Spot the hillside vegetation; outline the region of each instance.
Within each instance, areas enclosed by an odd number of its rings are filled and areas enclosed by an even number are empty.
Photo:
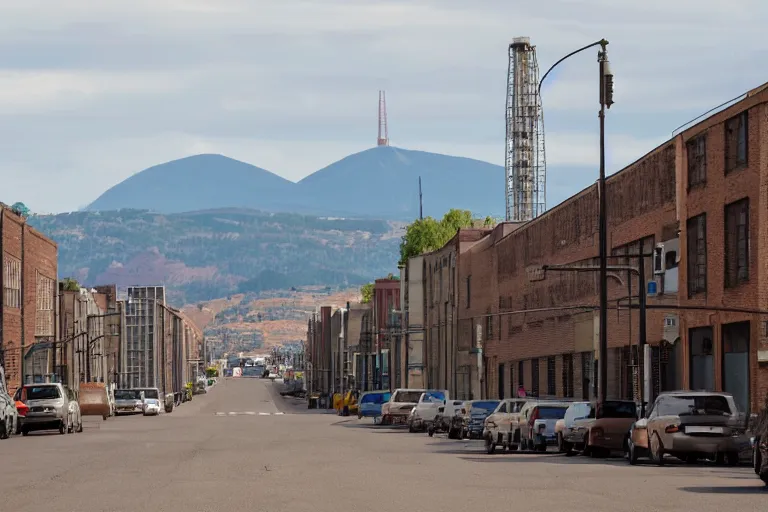
[[[59,243],[59,277],[71,276],[87,286],[114,283],[120,286],[143,284],[166,284],[172,303],[191,303],[239,293],[257,293],[266,290],[318,285],[337,287],[358,285],[395,270],[402,225],[378,220],[331,219],[292,214],[276,214],[240,209],[228,209],[167,215],[134,210],[103,212],[86,212],[30,217],[29,223]]]

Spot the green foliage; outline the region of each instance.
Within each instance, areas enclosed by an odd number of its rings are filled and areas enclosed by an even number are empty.
[[[218,377],[219,375],[218,369],[214,367],[209,367],[207,368],[206,369],[206,376],[207,378],[211,378]]]
[[[386,221],[320,218],[293,214],[273,214],[249,210],[195,212],[167,215],[138,210],[76,212],[58,215],[36,215],[28,220],[31,225],[54,240],[59,246],[59,273],[65,276],[88,269],[87,283],[96,283],[106,271],[114,281],[141,282],[172,265],[178,278],[168,290],[168,300],[175,304],[195,303],[235,293],[329,285],[333,288],[358,286],[389,271],[398,249],[398,241],[390,236],[392,228]],[[123,265],[123,269],[116,270],[115,264]]]
[[[367,283],[360,288],[360,291],[362,298],[360,303],[367,304],[371,303],[373,295],[374,283]]]
[[[68,277],[69,278],[64,278],[61,282],[63,285],[63,290],[71,292],[77,292],[81,289],[80,285],[76,279]]]
[[[439,221],[431,217],[417,220],[407,226],[405,234],[402,238],[400,249],[400,264],[405,264],[409,258],[428,252],[439,249],[449,242],[460,228],[470,227],[478,223],[473,217],[471,212],[467,210],[452,209]],[[489,217],[482,221],[483,225],[494,220]]]

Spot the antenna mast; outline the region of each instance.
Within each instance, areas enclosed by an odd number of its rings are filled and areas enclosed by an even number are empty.
[[[543,113],[540,97],[538,93],[538,68],[535,47],[531,45],[529,37],[516,37],[509,46],[508,56],[509,60],[506,109],[506,146],[505,150],[506,202],[506,221],[527,222],[542,214],[546,208],[546,170]]]
[[[423,210],[422,191],[422,185],[421,176],[419,176],[419,219],[423,221]]]
[[[378,125],[378,133],[377,146],[389,146],[387,121],[386,100],[385,91],[379,90],[379,102]]]

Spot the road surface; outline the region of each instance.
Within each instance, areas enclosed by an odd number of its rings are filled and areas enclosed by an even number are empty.
[[[766,511],[768,492],[750,469],[673,464],[660,468],[652,466],[629,467],[622,459],[605,460],[537,454],[484,454],[479,441],[452,441],[387,427],[374,427],[367,421],[308,411],[284,402],[275,391],[279,385],[258,379],[226,379],[206,394],[160,417],[118,417],[104,421],[89,418],[84,433],[63,435],[40,433],[0,441],[0,510],[40,512],[105,511],[268,511],[315,512],[352,510],[441,511],[525,510],[602,511]]]

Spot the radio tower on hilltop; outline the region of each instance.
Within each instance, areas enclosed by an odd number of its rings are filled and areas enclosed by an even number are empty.
[[[378,133],[377,146],[388,146],[389,144],[387,122],[386,100],[385,91],[379,90],[379,102],[378,125]]]
[[[528,221],[542,214],[546,207],[546,171],[543,114],[538,88],[538,68],[535,47],[531,45],[529,37],[517,37],[509,46],[509,54],[506,111],[506,137],[505,166],[506,188],[506,220],[520,222]]]

